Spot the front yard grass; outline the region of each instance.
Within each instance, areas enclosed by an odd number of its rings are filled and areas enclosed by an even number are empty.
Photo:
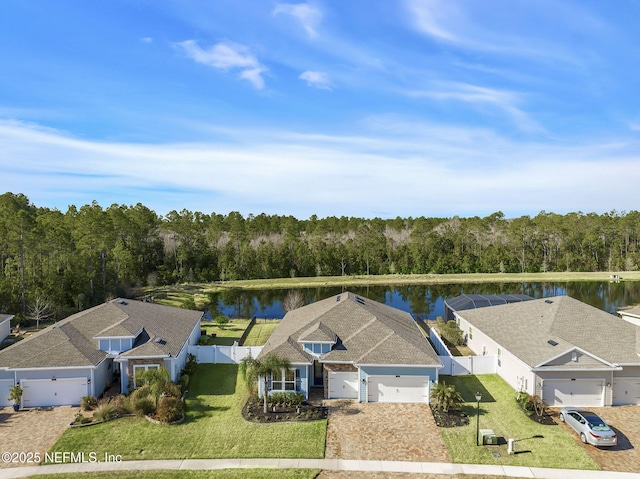
[[[464,411],[470,418],[469,424],[461,427],[441,428],[441,435],[453,463],[497,464],[502,465],[557,468],[567,468],[592,470],[600,468],[565,430],[558,425],[541,425],[528,418],[519,408],[514,398],[515,394],[513,390],[503,379],[496,375],[480,375],[476,376],[441,376],[440,380],[456,386],[465,400]],[[480,429],[492,429],[498,437],[503,439],[498,446],[476,446],[476,402],[473,395],[479,391],[482,395],[479,420]],[[507,442],[509,438],[515,439],[515,454],[507,455]],[[495,457],[493,453],[499,453],[499,457]]]
[[[95,452],[99,458],[107,454],[122,455],[122,460],[165,459],[225,458],[324,458],[326,427],[326,420],[270,424],[258,424],[245,421],[240,412],[248,397],[248,391],[239,373],[237,365],[219,364],[200,364],[189,385],[189,391],[186,398],[186,420],[180,425],[155,425],[140,417],[128,417],[88,427],[67,429],[50,451]]]

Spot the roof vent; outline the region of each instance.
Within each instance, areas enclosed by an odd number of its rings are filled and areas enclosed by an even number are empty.
[[[553,346],[557,346],[559,343],[553,340],[548,340],[547,343]]]
[[[339,294],[336,298],[336,301],[339,302],[341,297]]]
[[[548,299],[547,299],[544,301],[548,304],[552,304],[553,302],[552,300]]]
[[[365,304],[364,299],[358,296],[356,296],[355,301],[359,303],[364,305]]]
[[[127,305],[127,302],[125,300],[121,300],[120,299],[119,304],[123,305]]]
[[[156,337],[155,342],[162,345],[166,345],[167,341],[161,338],[157,338]]]

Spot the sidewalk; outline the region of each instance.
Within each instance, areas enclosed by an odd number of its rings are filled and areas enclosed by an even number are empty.
[[[40,474],[74,473],[104,471],[135,470],[207,470],[241,468],[277,468],[284,469],[297,468],[342,471],[351,471],[447,474],[479,474],[501,476],[548,479],[640,479],[640,474],[627,472],[595,471],[488,465],[472,465],[445,463],[410,462],[390,461],[373,461],[329,459],[192,459],[190,460],[158,460],[62,464],[12,468],[0,470],[0,478],[20,478]]]

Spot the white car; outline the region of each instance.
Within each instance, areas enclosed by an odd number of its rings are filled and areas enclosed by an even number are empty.
[[[575,430],[579,435],[582,442],[598,446],[613,446],[617,445],[617,435],[599,416],[592,412],[582,409],[567,407],[563,407],[559,413],[559,417],[562,422],[565,422]]]

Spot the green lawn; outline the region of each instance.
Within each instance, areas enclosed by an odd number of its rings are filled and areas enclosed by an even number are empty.
[[[213,321],[201,323],[201,328],[207,332],[207,335],[215,334],[217,336],[209,339],[208,345],[217,345],[228,346],[232,345],[235,341],[239,341],[246,328],[248,327],[250,320],[246,319],[232,319],[228,324],[223,327],[217,326]]]
[[[280,322],[277,320],[259,320],[251,329],[243,345],[246,346],[260,346],[264,345],[275,329]]]
[[[50,451],[95,452],[100,458],[105,453],[122,455],[123,460],[158,459],[225,458],[324,458],[326,420],[272,424],[258,424],[245,421],[241,414],[241,410],[247,398],[247,388],[239,375],[237,365],[211,364],[200,364],[188,387],[186,420],[181,424],[169,426],[156,425],[137,417],[129,417],[88,427],[67,429]]]
[[[445,380],[449,384],[455,384],[465,400],[464,410],[470,417],[470,424],[463,427],[441,428],[441,434],[453,463],[471,463],[537,467],[587,469],[600,469],[597,465],[566,431],[557,425],[540,425],[529,419],[518,407],[513,389],[497,375],[480,375],[476,376],[441,376],[440,381]],[[479,391],[482,395],[479,419],[480,429],[493,429],[497,436],[503,438],[505,443],[509,438],[515,439],[515,455],[508,455],[506,443],[496,446],[475,446],[476,422],[476,402],[473,394]],[[500,457],[495,457],[493,453],[499,453]]]
[[[178,471],[174,470],[126,471],[111,471],[91,473],[77,473],[46,475],[36,475],[31,477],[35,479],[129,479],[313,479],[319,474],[320,470],[296,469],[224,469],[222,470],[199,470],[195,471],[183,470]]]

